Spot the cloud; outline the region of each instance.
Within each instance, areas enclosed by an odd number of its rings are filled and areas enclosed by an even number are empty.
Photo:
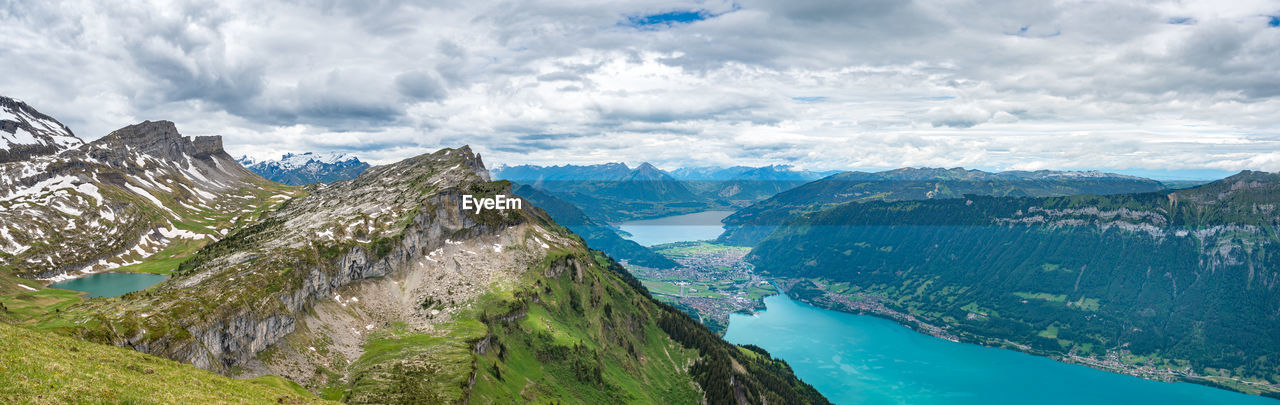
[[[216,2],[135,0],[107,8],[88,0],[61,2],[10,2],[0,13],[0,93],[27,101],[90,140],[141,119],[173,119],[186,134],[226,134],[228,149],[266,158],[286,152],[341,150],[381,164],[444,147],[471,144],[492,164],[545,164],[653,161],[661,166],[793,164],[814,169],[883,168],[906,166],[1129,169],[1280,170],[1280,65],[1280,38],[1274,6],[1261,2],[1083,2],[1027,4],[1021,1],[855,0],[626,1],[601,3],[468,1],[431,2],[391,1]]]
[[[399,92],[403,95],[417,101],[436,101],[442,99],[448,94],[442,82],[434,76],[422,71],[404,72],[396,76],[395,83]]]

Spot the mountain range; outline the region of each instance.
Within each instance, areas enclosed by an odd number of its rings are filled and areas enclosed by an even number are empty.
[[[262,177],[275,182],[291,185],[304,185],[316,183],[329,183],[354,178],[372,166],[351,155],[336,152],[320,154],[308,152],[300,154],[286,154],[277,160],[257,161],[245,155],[236,160],[249,170]]]
[[[821,395],[793,375],[788,365],[759,348],[730,345],[675,308],[655,301],[631,273],[528,202],[518,209],[473,211],[461,207],[463,194],[483,198],[515,193],[508,181],[491,181],[480,156],[467,147],[447,149],[370,169],[350,180],[299,188],[270,182],[244,169],[222,150],[220,137],[182,137],[171,122],[133,124],[88,144],[1,164],[5,252],[0,258],[0,336],[4,336],[0,380],[16,382],[0,390],[0,402],[46,399],[53,402],[203,402],[213,398],[261,403],[321,402],[316,396],[353,403],[828,403]],[[161,284],[115,298],[86,299],[71,291],[48,288],[48,281],[109,269],[168,274]],[[130,378],[178,379],[164,388]]]
[[[514,166],[501,166],[493,170],[494,177],[533,187],[547,192],[572,203],[593,219],[606,223],[616,223],[629,220],[652,218],[682,213],[689,213],[708,210],[718,205],[697,195],[682,183],[651,164],[644,163],[633,169],[622,163],[579,166],[575,165],[553,166],[546,167],[528,165]]]
[[[759,167],[736,166],[727,168],[717,167],[698,167],[682,168],[672,171],[671,175],[696,193],[714,199],[726,200],[735,206],[744,206],[770,197],[779,193],[840,172],[836,171],[815,172],[806,170],[800,170],[788,165],[772,165]]]

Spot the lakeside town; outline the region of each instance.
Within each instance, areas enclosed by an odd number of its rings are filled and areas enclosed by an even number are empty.
[[[743,259],[751,248],[720,245],[707,242],[679,242],[652,247],[654,251],[670,258],[681,266],[670,269],[656,269],[637,266],[627,266],[656,298],[685,310],[693,315],[715,332],[723,334],[728,325],[730,313],[745,313],[764,309],[763,298],[778,293],[768,280],[755,275],[753,266]]]

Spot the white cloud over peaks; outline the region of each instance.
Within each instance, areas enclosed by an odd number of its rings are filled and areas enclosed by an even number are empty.
[[[27,101],[90,140],[143,119],[169,119],[187,134],[224,134],[230,152],[266,158],[288,152],[341,150],[381,164],[447,146],[469,144],[485,154],[486,162],[547,164],[650,161],[663,166],[789,163],[815,169],[920,166],[1010,168],[1280,169],[1280,28],[1269,24],[1280,8],[1266,1],[1129,2],[1067,1],[1033,5],[1014,1],[918,0],[685,2],[487,2],[336,1],[264,2],[132,1],[105,6],[88,0],[51,3],[0,0],[0,93]]]

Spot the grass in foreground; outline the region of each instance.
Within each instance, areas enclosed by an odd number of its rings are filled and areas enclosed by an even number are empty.
[[[92,343],[58,335],[0,323],[0,403],[286,403],[295,404],[323,402],[292,382],[273,376],[262,377],[250,380],[235,380],[187,365],[126,349]]]

